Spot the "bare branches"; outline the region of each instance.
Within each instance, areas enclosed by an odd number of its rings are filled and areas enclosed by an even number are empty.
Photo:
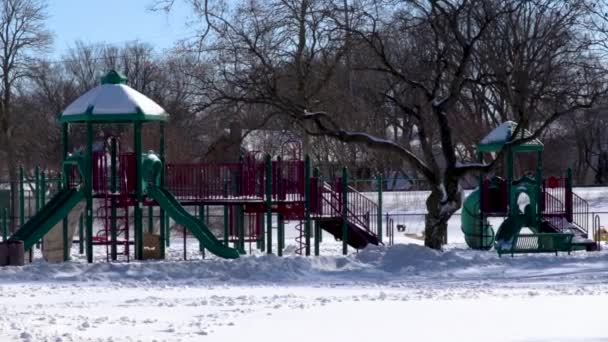
[[[392,152],[405,159],[410,163],[414,165],[424,174],[425,178],[433,181],[435,176],[428,166],[419,158],[415,154],[396,143],[387,139],[378,138],[366,133],[360,132],[353,132],[342,129],[340,125],[333,120],[327,113],[321,112],[310,113],[306,112],[300,119],[302,121],[313,121],[317,130],[307,130],[308,134],[317,136],[322,135],[332,137],[346,143],[354,143],[363,144],[370,148],[379,149],[386,151]]]
[[[397,1],[371,0],[360,1],[330,0],[273,0],[261,2],[237,1],[232,9],[220,15],[208,10],[203,0],[186,0],[200,16],[203,28],[211,28],[214,38],[202,50],[209,67],[203,77],[195,77],[195,96],[204,112],[246,108],[261,122],[275,129],[293,129],[293,124],[320,146],[331,140],[344,151],[327,157],[327,148],[318,154],[326,161],[359,161],[367,165],[374,155],[382,155],[392,171],[407,166],[412,175],[426,178],[434,187],[427,203],[429,238],[427,245],[438,248],[441,244],[439,231],[462,202],[461,183],[471,172],[488,172],[507,150],[541,136],[563,116],[595,107],[606,94],[607,74],[602,55],[597,52],[600,40],[590,34],[588,19],[598,15],[589,6],[590,0],[555,1],[481,0],[451,1],[419,0]],[[507,120],[519,122],[513,138],[491,163],[466,163],[472,159],[475,142],[496,124]],[[533,133],[522,137],[524,129]],[[253,122],[250,127],[261,127]]]

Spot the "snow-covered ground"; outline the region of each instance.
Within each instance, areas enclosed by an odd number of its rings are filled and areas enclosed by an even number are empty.
[[[182,261],[183,249],[178,236],[174,236],[167,261],[105,263],[105,249],[96,248],[96,264],[87,265],[74,246],[72,263],[48,264],[39,259],[25,267],[0,268],[0,341],[233,341],[240,339],[255,341],[372,341],[380,340],[427,341],[608,341],[604,309],[608,304],[608,251],[592,253],[578,252],[569,255],[522,255],[499,258],[495,252],[471,251],[458,242],[459,219],[450,221],[451,242],[443,253],[431,251],[402,235],[397,236],[397,245],[390,247],[371,247],[344,257],[339,254],[341,245],[325,234],[320,258],[295,256],[294,231],[288,233],[286,256],[280,257],[259,253],[229,262],[208,256],[202,261],[196,241],[188,239],[187,261]],[[577,193],[590,200],[593,211],[603,211],[604,193],[608,198],[608,189],[586,189]],[[388,205],[399,211],[398,205],[387,198]]]

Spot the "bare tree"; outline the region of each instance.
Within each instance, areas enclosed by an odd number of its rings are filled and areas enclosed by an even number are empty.
[[[0,140],[2,144],[2,149],[6,157],[6,165],[11,183],[12,201],[12,216],[15,217],[17,206],[17,162],[16,147],[13,142],[14,134],[13,97],[17,84],[28,75],[28,69],[35,57],[35,54],[48,48],[51,43],[51,33],[45,28],[46,12],[46,2],[42,0],[3,0],[0,4],[0,76],[1,80],[0,87]]]
[[[238,3],[231,14],[214,12],[208,1],[188,0],[200,12],[202,27],[212,32],[201,51],[215,68],[210,75],[200,79],[201,97],[211,106],[264,105],[264,117],[275,115],[295,123],[311,136],[328,137],[349,145],[355,144],[392,154],[410,165],[433,186],[427,205],[425,245],[438,250],[446,240],[448,220],[462,205],[461,182],[468,174],[489,171],[506,150],[538,136],[560,117],[594,105],[605,92],[605,70],[594,52],[593,41],[586,39],[585,21],[591,14],[586,0],[559,2],[547,0],[524,2],[513,0],[475,0],[441,1],[424,0],[392,1],[370,0],[351,3],[342,1],[282,0]],[[512,141],[492,160],[481,163],[474,162],[471,147],[482,131],[505,119],[514,119],[520,123]],[[353,97],[340,97],[336,89],[353,89],[355,75],[373,75],[363,93],[381,95],[374,97],[354,95],[369,105],[382,110],[368,110],[363,106],[343,105]],[[476,136],[467,137],[470,125],[478,127]],[[531,136],[524,137],[520,134],[523,129],[533,130]],[[340,106],[357,113],[340,112]],[[350,82],[340,82],[343,74]],[[387,136],[387,128],[395,133]]]

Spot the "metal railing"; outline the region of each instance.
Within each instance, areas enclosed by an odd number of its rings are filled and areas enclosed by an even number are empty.
[[[224,199],[245,200],[261,200],[265,198],[266,163],[256,161],[248,161],[228,163],[166,164],[165,185],[179,200],[220,200]],[[305,182],[303,161],[273,161],[271,166],[272,192],[273,201],[303,201]]]
[[[561,231],[565,228],[566,216],[565,204],[549,192],[544,192],[543,195],[542,214],[543,218],[550,223],[555,227]]]
[[[567,180],[563,178],[551,178],[543,181],[543,193],[541,205],[542,214],[544,218],[561,231],[565,228],[566,222],[570,222],[576,225],[583,233],[587,234],[589,229],[589,206],[588,202],[577,195],[570,190],[567,185]]]
[[[305,189],[305,168],[304,161],[296,160],[292,161],[272,161],[272,188],[273,200],[288,201],[304,201]]]
[[[572,193],[572,222],[576,225],[586,234],[588,233],[589,223],[589,203],[576,194]]]
[[[365,228],[368,232],[372,232],[374,235],[378,235],[377,220],[372,219],[372,216],[376,216],[378,212],[378,205],[373,201],[355,189],[349,186],[347,189],[347,219],[357,224],[361,227]]]
[[[259,199],[263,198],[264,192],[264,169],[259,164],[249,165],[245,165],[241,163],[199,163],[195,164],[166,164],[165,185],[179,200],[224,199],[236,198],[243,199]]]
[[[416,191],[426,191],[431,189],[431,186],[428,181],[421,179],[414,179],[402,177],[396,177],[392,178],[381,178],[381,181],[377,178],[355,178],[349,180],[349,184],[359,192],[363,192],[378,191],[378,183],[381,184],[383,192],[393,192]]]
[[[346,193],[346,214],[347,220],[374,235],[378,235],[377,219],[378,205],[368,197],[349,186]],[[343,217],[344,191],[341,177],[329,182],[318,181],[318,186],[314,192],[317,196],[314,207],[313,216],[324,217]]]

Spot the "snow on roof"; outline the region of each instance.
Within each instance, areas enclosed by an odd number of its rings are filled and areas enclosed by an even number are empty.
[[[517,128],[517,123],[510,121],[506,121],[501,124],[493,130],[481,140],[481,144],[505,143],[510,139],[512,132]]]
[[[513,139],[512,138],[513,134],[517,128],[518,124],[512,121],[506,121],[501,124],[493,130],[487,135],[482,139],[478,147],[482,146],[497,145],[501,146]],[[529,148],[536,147],[542,149],[543,143],[538,139],[534,139],[521,145],[522,146],[531,147]],[[518,134],[518,138],[526,138],[532,136],[532,134],[529,130],[523,129]]]
[[[115,119],[119,120],[121,116],[125,116],[125,120],[129,116],[135,117],[144,116],[148,119],[155,119],[152,117],[165,117],[168,115],[164,109],[151,99],[125,84],[127,80],[115,72],[112,71],[102,79],[102,84],[90,90],[71,103],[61,114],[62,120],[67,121],[72,121],[76,117],[87,116],[88,119],[97,120],[104,120],[109,119],[101,116],[120,116]],[[96,118],[92,118],[92,116],[100,116]]]
[[[73,115],[86,113],[91,108],[91,114],[95,115],[118,114],[133,114],[141,112],[148,115],[159,115],[166,114],[165,110],[159,105],[144,95],[126,85],[120,84],[104,84],[92,89],[73,102],[64,110],[63,115]]]

